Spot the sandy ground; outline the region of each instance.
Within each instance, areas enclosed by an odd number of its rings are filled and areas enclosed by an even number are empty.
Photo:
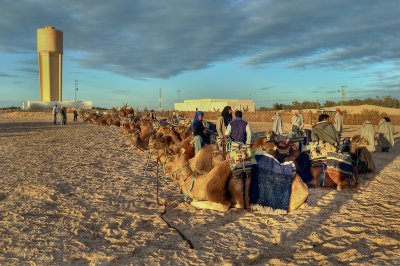
[[[167,201],[169,206],[165,217],[169,223],[178,228],[193,243],[194,249],[190,249],[188,245],[175,230],[168,227],[160,218],[163,208],[157,204],[155,171],[144,177],[145,154],[132,151],[119,129],[85,124],[81,122],[55,126],[43,120],[5,119],[0,116],[0,264],[99,264],[165,265],[174,264],[206,265],[223,264],[320,264],[324,265],[357,264],[391,265],[400,263],[400,143],[389,153],[373,153],[377,168],[376,174],[362,175],[359,189],[347,189],[341,192],[329,189],[310,189],[310,196],[305,207],[287,215],[267,214],[233,209],[224,214],[212,211],[198,210],[184,203],[178,188],[166,177],[161,179],[160,198]]]

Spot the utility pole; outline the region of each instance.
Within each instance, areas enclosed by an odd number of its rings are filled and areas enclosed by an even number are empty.
[[[162,111],[162,90],[160,87],[159,92],[159,110]]]
[[[341,85],[340,87],[341,89],[337,91],[340,93],[341,105],[342,106],[343,106],[343,102],[346,95],[344,88],[348,87],[344,85]]]
[[[74,88],[75,96],[75,104],[77,102],[77,98],[78,84],[78,80],[75,80],[75,90]]]

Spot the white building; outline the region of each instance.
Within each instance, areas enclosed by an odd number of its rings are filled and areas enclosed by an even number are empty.
[[[51,108],[55,105],[57,104],[58,106],[85,109],[92,109],[93,105],[92,101],[76,101],[78,102],[72,101],[61,101],[63,102],[55,101],[50,101],[46,102],[42,101],[24,101],[22,102],[21,103],[21,109],[24,110],[38,109],[47,108]]]
[[[251,100],[231,99],[190,99],[185,101],[181,103],[174,103],[174,109],[178,111],[196,111],[196,109],[202,111],[221,112],[225,106],[231,106],[233,111],[239,110],[244,111],[251,112],[255,112],[256,108],[255,102]]]

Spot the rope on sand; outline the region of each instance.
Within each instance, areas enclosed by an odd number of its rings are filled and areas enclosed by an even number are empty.
[[[161,159],[157,158],[156,169],[156,199],[157,203],[161,206],[164,206],[164,210],[160,216],[161,219],[166,223],[169,228],[173,229],[180,235],[182,239],[186,241],[190,248],[190,249],[194,249],[193,243],[187,238],[185,236],[179,229],[171,225],[164,217],[164,216],[167,212],[167,201],[165,198],[164,202],[161,202],[159,196],[159,166],[160,160]],[[147,171],[147,167],[145,172],[146,173]]]

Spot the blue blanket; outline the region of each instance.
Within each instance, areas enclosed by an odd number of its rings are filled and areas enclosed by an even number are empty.
[[[296,169],[292,163],[279,163],[275,158],[268,154],[260,155],[256,154],[255,158],[258,163],[253,165],[250,189],[250,203],[270,207],[274,209],[279,209],[288,210],[290,201],[292,180]]]

